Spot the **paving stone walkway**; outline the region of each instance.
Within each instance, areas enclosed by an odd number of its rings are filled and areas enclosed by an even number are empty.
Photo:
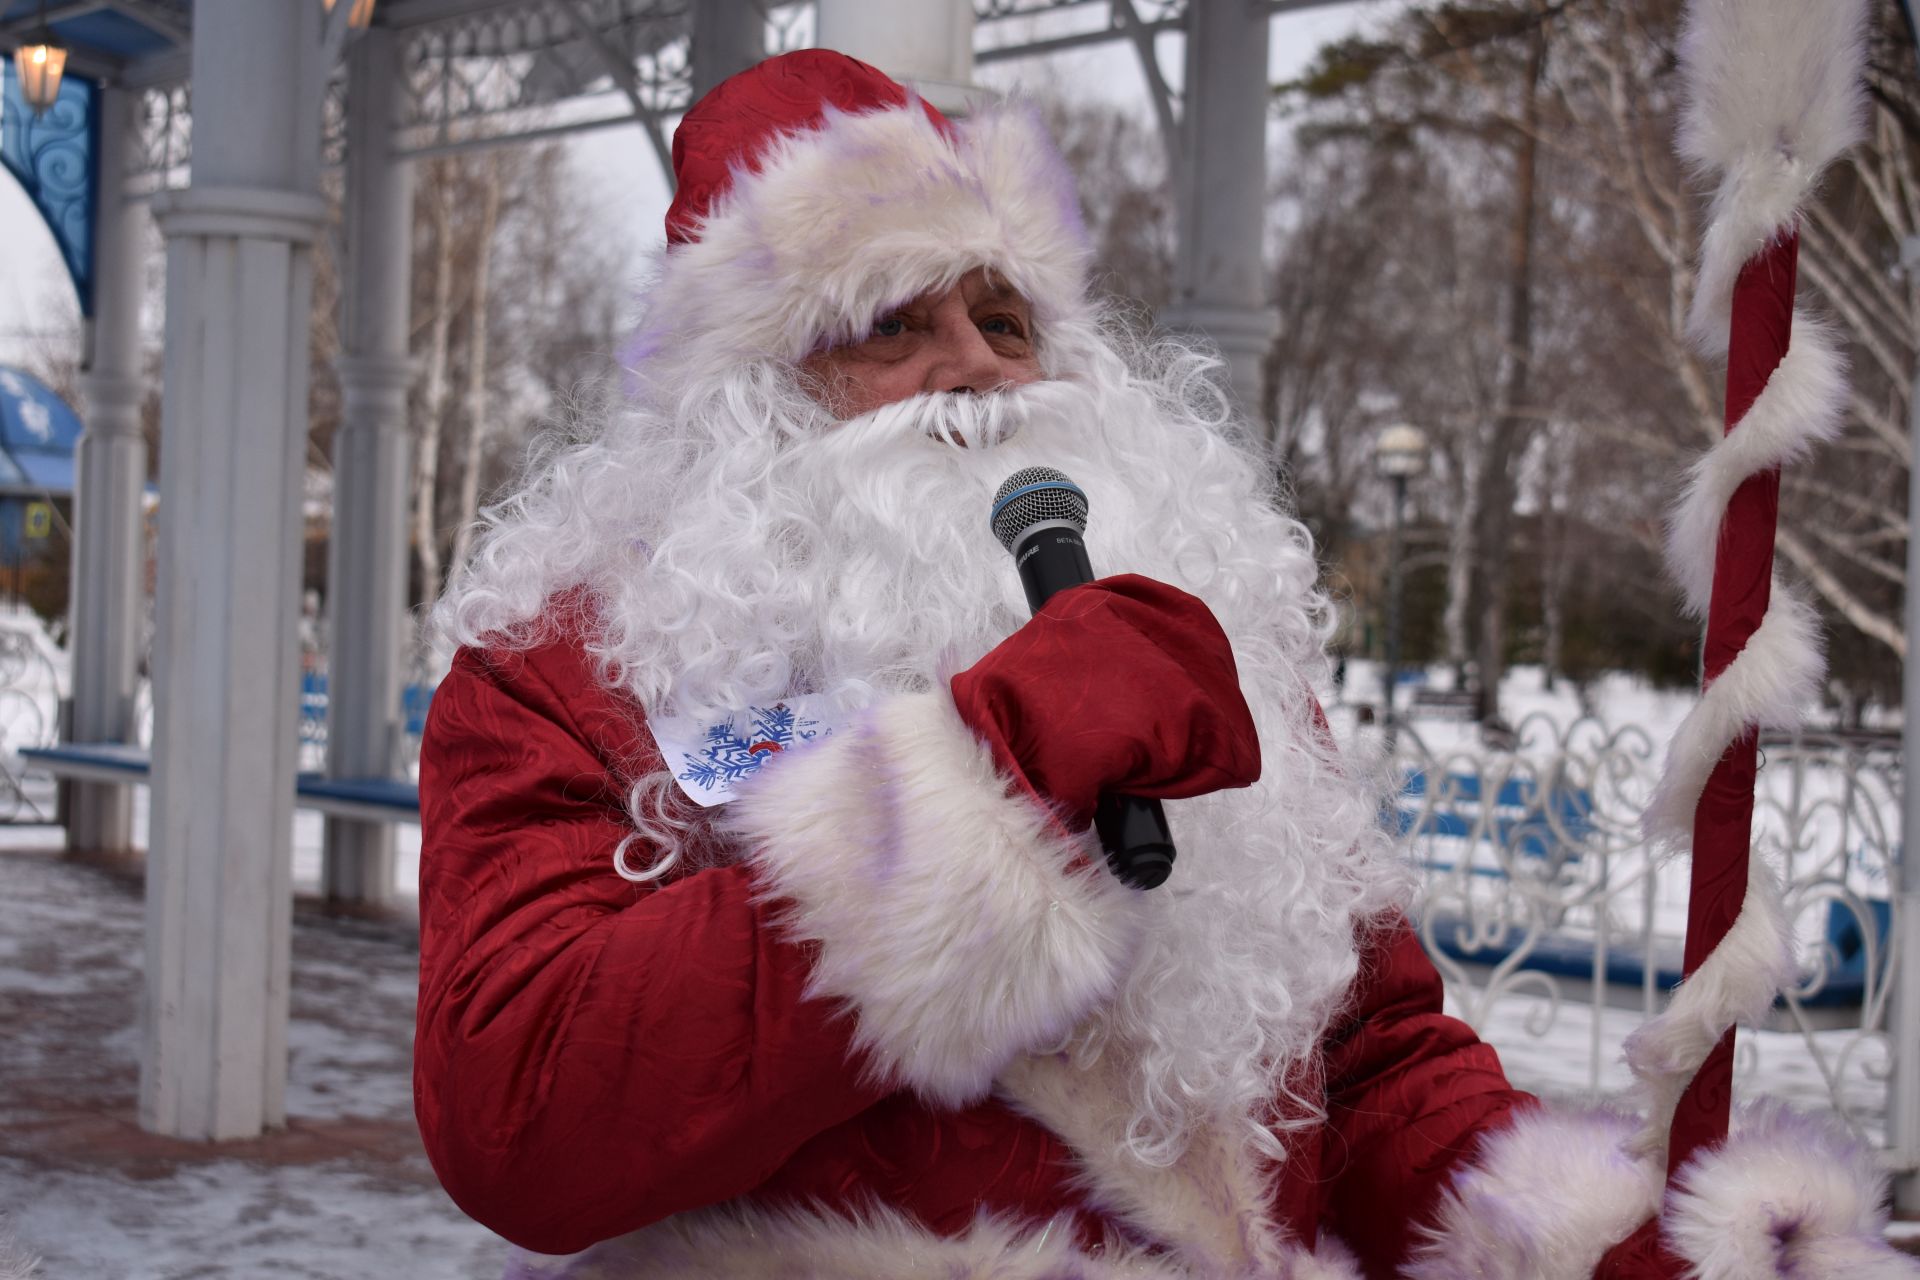
[[[410,1055],[418,945],[410,922],[338,920],[298,907],[293,935],[288,1126],[257,1140],[215,1146],[161,1138],[138,1129],[136,1111],[143,907],[137,870],[77,863],[57,856],[58,832],[9,830],[0,855],[0,1231],[41,1262],[35,1280],[406,1276],[431,1280],[501,1276],[504,1244],[460,1213],[440,1188],[426,1160],[411,1114]]]

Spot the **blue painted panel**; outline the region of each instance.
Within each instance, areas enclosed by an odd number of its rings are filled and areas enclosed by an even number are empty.
[[[26,104],[10,59],[5,62],[3,91],[0,95],[0,162],[22,186],[51,230],[74,284],[83,315],[93,315],[93,237],[97,205],[100,90],[91,80],[69,75],[63,78],[57,100],[46,112],[37,116]]]
[[[318,728],[325,725],[328,701],[328,676],[323,672],[309,670],[302,673],[300,706],[303,721]],[[436,685],[409,684],[402,690],[402,705],[406,734],[417,737],[422,734]]]
[[[55,17],[48,25],[58,40],[67,46],[122,61],[132,60],[173,47],[170,38],[139,21],[124,14],[103,9],[68,17]],[[8,0],[0,5],[0,19],[10,23],[35,20],[40,11],[39,0]],[[176,14],[174,20],[184,26],[191,20],[188,14]]]

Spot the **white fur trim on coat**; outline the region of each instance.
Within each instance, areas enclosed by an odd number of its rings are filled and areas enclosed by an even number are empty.
[[[1072,177],[1035,112],[1006,107],[962,122],[951,136],[933,125],[917,100],[858,116],[829,110],[821,129],[784,136],[759,157],[753,170],[740,169],[690,242],[668,247],[657,283],[648,291],[642,350],[682,343],[708,359],[798,361],[823,346],[861,339],[886,311],[979,267],[988,267],[1033,304],[1037,326],[1082,305],[1090,252]]]
[[[1065,1214],[1048,1222],[1020,1225],[984,1216],[958,1237],[938,1237],[898,1214],[879,1209],[854,1219],[825,1214],[771,1212],[739,1204],[681,1215],[563,1260],[521,1254],[510,1274],[513,1280],[681,1280],[1365,1280],[1362,1271],[1343,1247],[1333,1244],[1312,1254],[1295,1248],[1271,1270],[1223,1272],[1193,1269],[1180,1259],[1111,1239],[1094,1256],[1080,1250],[1074,1217]]]
[[[1740,1110],[1727,1143],[1698,1156],[1681,1171],[1663,1218],[1662,1234],[1676,1253],[1693,1265],[1700,1280],[1763,1280],[1767,1277],[1846,1278],[1850,1280],[1909,1280],[1920,1275],[1920,1262],[1893,1250],[1885,1241],[1887,1185],[1870,1152],[1829,1120],[1798,1115],[1775,1103],[1762,1102]]]
[[[7,1230],[4,1219],[0,1217],[0,1280],[32,1280],[37,1274],[38,1258],[26,1252],[15,1242]]]
[[[1274,1166],[1255,1151],[1246,1125],[1211,1125],[1196,1135],[1178,1160],[1166,1167],[1145,1164],[1125,1148],[1133,1107],[1129,1084],[1133,1064],[1119,1045],[1109,1042],[1091,1062],[1076,1062],[1068,1052],[1021,1056],[1002,1071],[995,1090],[1019,1110],[1046,1126],[1076,1154],[1077,1184],[1093,1204],[1146,1238],[1171,1247],[1204,1274],[1237,1276],[1278,1269],[1292,1245],[1272,1218],[1268,1199]]]
[[[1603,1255],[1655,1214],[1659,1206],[1664,1170],[1622,1150],[1635,1128],[1631,1119],[1609,1112],[1569,1112],[1543,1107],[1518,1114],[1510,1126],[1485,1137],[1473,1163],[1456,1175],[1404,1274],[1414,1280],[1588,1280]]]
[[[1012,793],[988,749],[971,735],[945,691],[897,696],[874,707],[861,722],[813,744],[784,753],[738,790],[725,820],[772,895],[792,901],[786,923],[795,936],[820,946],[811,992],[849,1005],[857,1020],[858,1041],[884,1075],[940,1105],[964,1105],[985,1096],[997,1072],[1016,1054],[1057,1044],[1094,1006],[1114,993],[1143,920],[1141,898],[1108,873],[1090,832],[1071,840],[1054,833],[1048,812],[1026,795]]]

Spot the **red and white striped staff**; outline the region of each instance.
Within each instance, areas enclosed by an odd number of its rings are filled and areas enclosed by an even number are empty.
[[[1681,50],[1688,100],[1679,142],[1684,158],[1717,183],[1688,334],[1703,350],[1728,358],[1725,435],[1696,465],[1670,524],[1667,557],[1691,613],[1706,620],[1703,694],[1671,744],[1665,773],[1644,820],[1649,838],[1669,847],[1692,847],[1692,873],[1683,983],[1667,1010],[1629,1038],[1626,1057],[1653,1103],[1638,1149],[1666,1153],[1670,1178],[1701,1147],[1724,1139],[1729,1125],[1734,1024],[1761,1018],[1796,970],[1777,877],[1751,849],[1758,729],[1794,726],[1824,677],[1824,657],[1814,612],[1772,579],[1781,469],[1841,430],[1846,402],[1845,366],[1836,340],[1819,320],[1794,306],[1801,211],[1826,164],[1861,137],[1867,0],[1693,0]]]

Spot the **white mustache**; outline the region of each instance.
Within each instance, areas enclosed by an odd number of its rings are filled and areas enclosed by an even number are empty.
[[[842,424],[837,432],[849,436],[847,444],[861,446],[924,437],[956,447],[990,449],[1016,437],[1030,421],[1065,411],[1066,404],[1084,394],[1066,383],[1044,381],[985,393],[923,393],[884,406]]]

